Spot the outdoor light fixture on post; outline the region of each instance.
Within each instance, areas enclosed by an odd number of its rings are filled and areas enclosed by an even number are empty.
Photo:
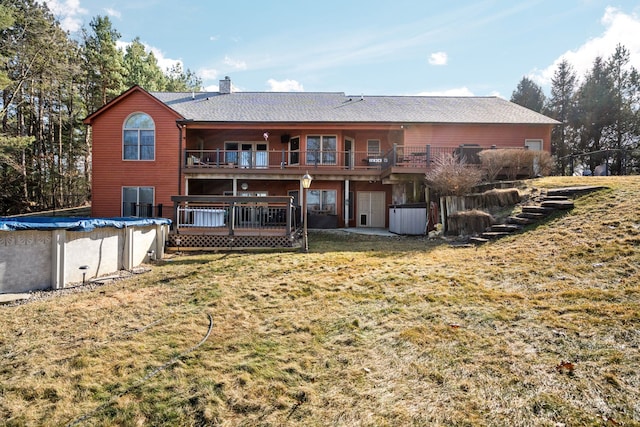
[[[310,187],[313,179],[307,171],[302,178],[303,194],[303,233],[304,247],[303,249],[306,254],[308,251],[308,233],[307,220],[308,216],[307,211],[307,191]]]
[[[84,265],[79,267],[79,268],[82,272],[83,276],[83,280],[82,283],[85,284],[86,282],[86,273],[87,271],[90,267],[87,265]]]

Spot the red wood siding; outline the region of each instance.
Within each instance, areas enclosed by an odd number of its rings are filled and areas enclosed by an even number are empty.
[[[171,218],[173,207],[171,196],[178,194],[179,145],[179,131],[176,125],[178,116],[143,92],[134,92],[93,119],[92,126],[93,143],[92,206],[92,215],[96,217],[112,217],[121,215],[122,199],[122,186],[149,186],[155,188],[154,205],[163,204],[163,216]],[[155,123],[155,161],[122,161],[122,134],[123,124],[127,117],[134,112],[143,112],[152,117]]]
[[[405,135],[404,144],[408,146],[429,144],[438,147],[447,146],[456,147],[462,144],[477,144],[484,147],[495,145],[499,148],[514,147],[523,147],[526,139],[543,139],[543,150],[550,151],[551,125],[467,125],[461,124],[459,125],[411,125],[405,128]]]

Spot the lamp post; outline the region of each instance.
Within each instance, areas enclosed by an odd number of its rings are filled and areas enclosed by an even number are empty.
[[[313,179],[307,171],[302,178],[303,194],[303,235],[304,245],[303,249],[305,253],[308,253],[308,233],[307,220],[308,216],[307,211],[307,191],[310,187]]]

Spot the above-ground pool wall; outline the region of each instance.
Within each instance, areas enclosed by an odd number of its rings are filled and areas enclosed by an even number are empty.
[[[85,232],[78,232],[61,229],[39,231],[35,230],[21,231],[0,231],[0,293],[14,293],[48,289],[59,289],[72,284],[82,283],[84,274],[86,280],[114,273],[122,269],[129,270],[148,260],[149,254],[153,251],[152,258],[161,259],[164,254],[164,244],[168,234],[168,225],[129,226],[124,228],[104,227]]]
[[[64,284],[82,282],[84,271],[86,280],[115,272],[121,269],[123,265],[122,259],[124,254],[125,238],[126,229],[118,229],[109,227],[96,229],[91,232],[76,232],[66,231],[66,239],[65,252],[63,261],[64,265]],[[86,270],[80,270],[84,266],[88,266]]]
[[[51,266],[52,258],[51,254],[52,244],[51,231],[25,230],[27,231],[12,231],[6,232],[0,231],[0,293],[16,293],[51,288]]]

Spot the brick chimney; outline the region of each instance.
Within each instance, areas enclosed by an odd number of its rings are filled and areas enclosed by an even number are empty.
[[[231,82],[230,78],[227,76],[225,76],[224,80],[220,80],[219,83],[219,93],[222,94],[230,94],[232,89]]]

